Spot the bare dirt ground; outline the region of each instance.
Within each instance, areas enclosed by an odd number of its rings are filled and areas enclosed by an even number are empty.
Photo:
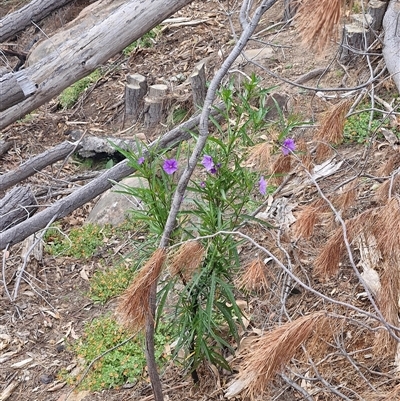
[[[95,271],[100,254],[88,261],[52,257],[46,254],[38,261],[31,257],[26,268],[28,281],[21,284],[16,302],[11,303],[5,291],[14,289],[16,272],[23,264],[22,246],[15,246],[5,252],[2,263],[5,274],[0,290],[0,394],[15,384],[8,399],[12,401],[64,401],[71,389],[59,378],[59,371],[76,366],[76,357],[65,347],[65,340],[72,341],[80,336],[85,323],[106,311],[113,311],[115,302],[102,307],[93,303],[87,296],[88,282],[80,273],[83,268],[91,275]],[[0,173],[12,170],[25,160],[65,140],[67,132],[72,129],[85,129],[88,133],[99,136],[118,135],[123,129],[123,104],[125,76],[129,73],[144,74],[150,83],[166,83],[179,91],[181,104],[191,97],[187,80],[196,63],[207,58],[207,74],[210,79],[232,47],[233,37],[230,27],[229,1],[196,1],[175,15],[203,22],[189,26],[165,26],[150,48],[139,48],[128,57],[121,54],[113,58],[104,68],[106,74],[84,94],[71,110],[61,110],[56,99],[3,130],[0,138],[14,141],[14,147],[0,159]],[[282,23],[282,8],[279,4],[266,14],[248,48],[256,49],[266,47],[273,49],[272,57],[257,61],[275,75],[294,81],[308,72],[329,66],[329,71],[305,81],[303,85],[313,87],[352,87],[368,81],[369,71],[361,62],[344,67],[335,61],[336,46],[332,45],[321,55],[317,55],[300,42],[293,26]],[[320,372],[352,399],[379,399],[377,394],[394,388],[400,382],[393,368],[393,359],[378,358],[373,352],[374,333],[346,323],[329,350],[329,357],[319,365]],[[337,160],[342,162],[340,170],[321,181],[321,188],[333,198],[341,194],[346,183],[355,183],[356,199],[342,210],[342,217],[347,219],[385,203],[376,194],[376,187],[386,180],[375,177],[386,177],[400,165],[398,149],[388,145],[384,138],[378,137],[368,145],[347,144],[335,148]],[[365,310],[373,310],[368,300],[356,296],[363,291],[348,261],[342,261],[340,273],[325,282],[312,274],[313,262],[332,232],[339,226],[325,209],[312,237],[297,239],[291,231],[279,239],[289,254],[284,255],[276,244],[276,237],[258,226],[250,225],[245,232],[260,243],[273,249],[283,257],[290,257],[297,273],[304,281],[311,280],[313,288],[341,302],[347,302]],[[300,86],[294,87],[252,64],[243,62],[232,68],[231,76],[255,73],[262,78],[261,85],[265,87],[276,86],[275,92],[288,95],[290,112],[308,121],[315,121],[338,100],[335,93],[329,91],[329,96],[316,96],[316,92]],[[163,375],[167,400],[223,400],[223,387],[230,378],[206,373],[200,387],[193,387],[189,379],[174,372]],[[49,168],[28,180],[44,206],[86,181],[62,186],[70,177],[82,172],[82,167],[70,161]],[[287,300],[286,309],[293,318],[318,310],[325,310],[357,319],[357,312],[330,303],[296,285]],[[289,179],[276,196],[289,201],[298,215],[304,206],[318,198],[318,193],[295,164]],[[252,327],[266,330],[276,324],[278,290],[251,300],[249,307],[254,317]],[[151,400],[151,390],[145,386],[143,390],[131,389],[105,390],[101,392],[72,394],[68,400]],[[41,30],[49,35],[74,18],[89,1],[78,0],[40,22]],[[270,394],[260,400],[299,400],[303,398],[280,377],[271,386]],[[92,206],[88,205],[76,211],[61,223],[65,229],[82,224]],[[31,26],[14,39],[18,49],[23,51],[33,36],[42,34]],[[304,140],[310,150],[314,151],[313,129],[302,128],[293,132],[297,140]],[[379,96],[390,102],[395,92],[388,79],[378,86]],[[22,1],[2,1],[0,7],[0,17],[21,6]],[[315,396],[315,401],[343,399],[323,387]],[[144,132],[148,139],[153,139],[168,126],[151,132],[137,126],[137,133]],[[247,259],[258,252],[250,246],[245,246],[243,253]],[[340,335],[346,336],[346,352],[341,352]],[[233,25],[238,29],[236,8],[232,17]],[[398,183],[393,186],[393,195],[399,195]],[[9,69],[13,67],[15,60],[7,59]],[[279,276],[279,269],[275,266],[271,271]],[[313,384],[303,386],[311,392]],[[304,362],[298,359],[299,372]],[[122,256],[128,249],[124,248],[119,251]],[[275,24],[275,29],[265,30]],[[352,355],[347,360],[343,355]],[[368,398],[368,393],[376,394]]]

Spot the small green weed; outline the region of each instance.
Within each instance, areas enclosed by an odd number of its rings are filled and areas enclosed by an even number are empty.
[[[107,353],[101,358],[95,362],[82,382],[80,387],[94,391],[104,389],[117,388],[126,383],[134,383],[141,379],[145,371],[146,362],[144,354],[144,339],[142,334],[139,334],[123,345]],[[77,342],[72,344],[72,348],[84,361],[86,367],[97,357],[129,338],[131,334],[123,328],[110,316],[102,316],[94,320],[86,325],[82,338]],[[166,325],[160,324],[155,338],[156,350],[156,358],[160,368],[169,360],[169,355],[166,355],[164,351],[166,345],[173,342],[171,331]],[[67,381],[72,385],[81,379],[81,375],[77,377],[67,377]]]
[[[76,102],[81,94],[93,83],[100,79],[102,75],[101,70],[97,69],[86,77],[76,82],[72,85],[64,90],[59,97],[59,102],[61,106],[65,109],[71,108]]]
[[[108,300],[121,294],[128,286],[134,274],[133,270],[122,263],[121,265],[107,269],[103,271],[96,271],[90,281],[90,290],[88,295],[93,301],[104,305]]]
[[[46,250],[53,255],[60,255],[69,256],[77,258],[88,258],[92,256],[99,247],[103,244],[105,239],[110,233],[110,228],[105,228],[92,224],[87,224],[78,228],[73,228],[68,234],[64,234],[58,227],[52,227],[48,229],[45,236],[46,246]]]
[[[153,46],[155,42],[155,40],[161,31],[161,27],[157,26],[150,31],[145,34],[140,38],[132,43],[123,50],[123,54],[128,57],[135,49],[140,47],[143,48],[149,48]]]
[[[381,125],[383,123],[377,119],[373,119],[370,130],[369,131],[370,111],[365,111],[350,116],[345,123],[344,128],[344,139],[348,142],[358,143],[362,144],[366,143],[370,139],[371,133],[375,132]]]

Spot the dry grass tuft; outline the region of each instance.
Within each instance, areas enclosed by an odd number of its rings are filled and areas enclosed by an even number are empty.
[[[343,133],[346,115],[351,105],[350,101],[347,100],[339,103],[326,112],[324,117],[319,128],[314,137],[315,139],[325,141],[335,145],[342,143],[343,139]]]
[[[327,279],[338,273],[339,268],[339,264],[344,250],[343,235],[342,229],[339,227],[328,241],[314,261],[314,270],[317,276]]]
[[[180,246],[178,250],[172,256],[170,260],[169,269],[172,276],[176,276],[178,275],[186,282],[190,281],[190,280],[193,275],[200,267],[202,263],[205,251],[201,243],[197,241],[189,241]]]
[[[291,359],[302,344],[313,336],[329,321],[324,312],[316,312],[285,324],[254,340],[250,348],[244,349],[243,361],[242,365],[243,369],[238,375],[236,379],[229,387],[228,392],[234,392],[238,393],[244,390],[245,395],[253,399],[262,394],[265,390],[267,385],[273,378]]]
[[[297,146],[298,154],[302,164],[307,171],[311,172],[313,166],[312,161],[312,156],[310,151],[305,140],[301,138],[297,142]]]
[[[400,238],[399,234],[400,220],[400,200],[397,198],[391,198],[381,210],[380,214],[376,216],[376,222],[374,226],[374,234],[376,237],[378,242],[378,246],[383,255],[400,259]]]
[[[398,306],[400,290],[400,277],[399,260],[393,260],[392,259],[384,261],[384,271],[381,277],[381,287],[378,293],[377,299],[379,307],[386,321],[390,324],[397,326],[398,324],[398,314],[399,310]],[[393,357],[397,348],[397,341],[391,337],[387,330],[381,329],[375,338],[374,347],[375,354],[379,356],[389,356]]]
[[[303,0],[295,17],[300,35],[305,43],[309,44],[313,47],[322,52],[326,47],[329,41],[332,36],[337,37],[337,29],[344,7],[344,0],[321,0],[317,1],[313,0]]]
[[[267,169],[271,158],[271,154],[273,147],[269,142],[264,142],[251,147],[249,155],[248,164],[254,164],[257,170],[262,171]]]
[[[391,196],[396,195],[400,195],[400,175],[397,174],[397,175],[392,178],[394,179],[389,179],[382,183],[376,191],[375,195],[375,199],[380,203],[386,203]]]
[[[318,142],[316,148],[316,154],[315,159],[317,163],[321,163],[330,157],[332,154],[333,153],[332,148],[329,144],[321,142]]]
[[[357,195],[357,184],[355,183],[350,183],[344,187],[342,192],[338,195],[334,201],[334,203],[337,209],[344,211],[355,204],[356,199]]]
[[[166,257],[166,251],[163,249],[157,249],[135,277],[132,283],[122,296],[117,309],[117,313],[123,325],[132,329],[135,330],[143,329],[147,318],[150,314],[149,304],[150,290],[151,286],[158,278],[164,264]]]
[[[297,217],[297,219],[293,226],[293,234],[297,239],[302,238],[308,239],[313,235],[315,226],[318,222],[320,218],[321,213],[325,211],[327,207],[325,203],[322,199],[319,199],[304,207],[303,208]]]
[[[269,282],[266,275],[265,269],[265,265],[261,258],[256,258],[248,263],[243,274],[238,279],[235,284],[238,288],[242,288],[250,292],[254,291],[256,292],[267,291],[269,287]]]
[[[285,155],[281,154],[277,159],[273,165],[272,170],[273,179],[273,183],[276,185],[280,185],[283,181],[285,175],[290,172],[291,168],[291,156],[289,155]]]

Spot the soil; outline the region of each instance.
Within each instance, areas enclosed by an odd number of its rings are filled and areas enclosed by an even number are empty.
[[[195,1],[174,16],[202,21],[192,25],[164,26],[150,48],[139,48],[129,55],[119,54],[102,67],[104,75],[83,94],[73,108],[64,111],[55,99],[2,131],[0,139],[13,141],[13,146],[0,160],[1,173],[12,170],[31,157],[64,141],[70,130],[79,129],[96,136],[139,136],[151,140],[176,125],[171,113],[165,125],[149,131],[139,124],[127,131],[124,125],[124,84],[127,73],[138,73],[147,77],[149,84],[164,83],[174,92],[170,108],[184,107],[192,114],[189,77],[198,62],[207,58],[207,77],[209,81],[232,47],[234,38],[229,23],[239,32],[237,17],[239,6],[227,1]],[[77,366],[77,358],[64,344],[81,336],[84,325],[95,317],[115,309],[115,300],[102,307],[94,303],[86,296],[89,286],[88,280],[100,264],[101,252],[89,260],[55,257],[44,253],[37,261],[32,255],[24,261],[24,246],[20,245],[8,249],[3,255],[2,283],[0,292],[0,395],[15,384],[8,400],[64,401],[71,390],[59,376],[60,371]],[[273,56],[259,61],[268,71],[246,62],[236,64],[226,78],[238,81],[253,72],[262,78],[259,85],[285,96],[286,117],[296,115],[314,124],[294,129],[292,133],[298,143],[302,142],[314,154],[318,141],[313,136],[323,113],[339,102],[338,92],[316,92],[305,87],[333,88],[348,87],[346,93],[369,78],[368,68],[362,59],[347,66],[336,61],[337,46],[333,43],[322,55],[301,44],[294,26],[282,22],[283,9],[280,3],[265,14],[247,49],[272,48]],[[368,394],[386,393],[398,385],[399,380],[393,366],[393,355],[381,359],[373,352],[374,332],[346,320],[336,337],[328,340],[329,355],[315,369],[305,370],[306,361],[297,356],[286,375],[293,378],[295,373],[306,372],[306,377],[325,377],[337,389],[352,399],[368,399]],[[327,209],[311,238],[297,238],[293,229],[274,234],[254,222],[245,228],[244,232],[288,262],[298,277],[314,289],[336,300],[373,313],[371,302],[357,294],[364,291],[348,259],[342,260],[340,271],[328,280],[323,280],[313,273],[313,263],[329,237],[339,226]],[[336,201],[347,183],[355,185],[356,199],[341,211],[343,219],[348,219],[386,203],[376,196],[376,190],[387,178],[400,164],[398,147],[389,145],[383,136],[376,135],[368,144],[344,144],[335,147],[336,163],[342,162],[340,168],[320,181],[321,190]],[[225,372],[210,371],[202,372],[201,386],[193,386],[189,378],[173,371],[162,376],[167,400],[211,400],[224,399],[224,389],[232,377]],[[84,178],[74,183],[70,178],[83,173],[83,164],[70,159],[45,170],[27,180],[43,207],[86,182]],[[245,337],[251,337],[275,327],[282,312],[280,308],[281,267],[269,266],[274,283],[266,294],[251,297],[248,307],[253,317]],[[286,302],[286,313],[293,319],[322,309],[375,328],[377,324],[341,305],[336,305],[292,282]],[[40,31],[32,26],[12,39],[13,49],[25,52],[33,36],[50,35],[77,16],[90,1],[76,0],[40,22]],[[288,178],[273,198],[288,201],[297,217],[304,207],[320,197],[298,164],[294,163]],[[67,400],[151,400],[151,391],[147,385],[140,389],[123,389],[73,393]],[[265,400],[300,400],[304,397],[280,376],[269,386],[269,393],[258,398]],[[344,399],[321,383],[296,379],[306,391],[315,392],[315,400]],[[64,231],[82,224],[96,200],[75,211],[61,222]],[[382,78],[375,93],[390,103],[395,91],[389,79]],[[293,81],[316,68],[326,68],[327,72],[304,82],[303,87],[282,82],[281,78]],[[15,301],[10,302],[8,293],[16,289],[16,275],[26,261],[25,273]],[[12,0],[0,3],[0,16],[21,6],[25,2]],[[243,263],[257,255],[259,250],[247,244],[242,250]],[[12,69],[18,61],[12,58],[1,59],[0,65]],[[392,187],[392,196],[400,196],[399,185],[397,180]],[[116,254],[122,256],[130,249],[122,245]],[[358,247],[354,245],[357,264],[360,259]],[[381,60],[377,58],[372,61],[375,68]]]

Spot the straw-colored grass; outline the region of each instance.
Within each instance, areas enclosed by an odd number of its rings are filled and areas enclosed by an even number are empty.
[[[308,44],[322,52],[326,47],[332,37],[337,38],[337,27],[340,21],[341,16],[343,12],[344,4],[344,0],[303,0],[301,3],[295,18],[299,32],[303,42]]]
[[[135,330],[143,329],[147,318],[151,316],[150,305],[150,292],[151,286],[158,278],[164,264],[166,257],[166,250],[158,248],[135,277],[132,283],[121,297],[117,310],[117,314],[123,325],[132,329]]]
[[[186,282],[190,281],[191,278],[196,271],[198,271],[202,263],[205,251],[203,247],[200,242],[196,241],[190,241],[181,245],[177,251],[172,255],[169,261],[169,270],[172,276],[179,276]]]

